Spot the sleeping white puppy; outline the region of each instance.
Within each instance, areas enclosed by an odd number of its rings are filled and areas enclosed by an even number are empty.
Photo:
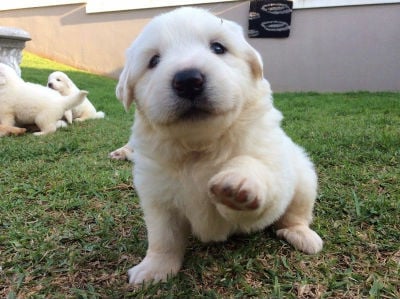
[[[323,242],[316,232],[310,229],[313,207],[317,193],[317,177],[312,163],[301,147],[293,143],[279,126],[283,115],[273,107],[271,87],[263,77],[261,57],[244,39],[241,27],[231,21],[223,20],[203,10],[194,8],[181,8],[155,18],[149,23],[127,51],[127,62],[120,76],[116,94],[127,110],[134,101],[136,105],[135,118],[130,146],[134,151],[134,183],[140,199],[148,234],[148,248],[146,256],[139,264],[129,270],[129,282],[135,284],[150,281],[166,280],[167,276],[177,273],[181,267],[189,232],[203,241],[225,241],[230,234],[260,230],[274,224],[278,236],[285,239],[297,249],[311,255],[322,250]]]
[[[86,96],[84,101],[79,105],[74,107],[70,110],[66,111],[65,115],[64,115],[69,124],[73,121],[83,121],[89,119],[105,118],[105,113],[101,111],[97,112],[95,108]],[[52,89],[56,90],[62,95],[66,96],[75,93],[80,89],[76,86],[73,82],[65,73],[58,71],[49,74],[47,86]]]
[[[0,63],[0,124],[7,126],[13,126],[16,124],[24,126],[25,125],[35,124],[41,131],[33,133],[36,135],[42,135],[55,132],[57,128],[66,125],[64,121],[59,121],[65,112],[83,101],[88,93],[85,91],[78,91],[68,96],[63,96],[59,93],[44,86],[37,84],[25,82],[20,78],[12,68],[4,64]]]

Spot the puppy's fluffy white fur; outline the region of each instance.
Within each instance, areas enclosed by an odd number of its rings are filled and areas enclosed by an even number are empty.
[[[69,124],[73,121],[83,121],[89,119],[105,118],[105,113],[101,111],[96,111],[96,109],[87,97],[86,97],[82,103],[74,107],[70,110],[66,111],[65,115],[64,115]],[[69,77],[65,73],[58,71],[49,74],[47,85],[48,87],[58,91],[62,95],[67,96],[71,94],[76,93],[79,89]]]
[[[65,125],[65,122],[59,121],[63,116],[64,112],[81,103],[87,95],[86,91],[78,91],[68,96],[63,96],[56,91],[40,85],[23,81],[11,67],[0,63],[0,123],[5,126],[24,125],[36,124],[40,131],[33,134],[38,135],[42,135],[55,132],[57,128]]]
[[[269,83],[263,77],[261,56],[245,41],[241,27],[230,21],[222,20],[203,10],[192,8],[181,8],[155,18],[147,25],[127,52],[127,60],[117,87],[117,96],[128,109],[133,101],[136,105],[134,126],[129,145],[134,151],[134,183],[141,201],[148,234],[148,248],[146,256],[141,263],[129,270],[129,282],[136,284],[145,281],[165,280],[167,276],[175,274],[181,267],[188,235],[192,233],[203,241],[225,241],[229,235],[239,232],[252,232],[274,224],[278,236],[284,238],[297,249],[310,254],[319,252],[324,244],[318,234],[309,228],[312,218],[312,211],[317,192],[317,178],[313,165],[301,147],[293,143],[280,127],[282,116],[274,107]]]

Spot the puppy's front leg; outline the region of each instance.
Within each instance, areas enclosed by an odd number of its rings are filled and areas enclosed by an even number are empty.
[[[209,187],[211,197],[218,203],[236,211],[253,211],[247,215],[259,215],[264,212],[263,217],[270,218],[264,223],[271,224],[276,221],[277,235],[285,239],[297,249],[309,254],[318,253],[322,248],[323,242],[316,232],[309,228],[312,216],[312,211],[316,193],[316,177],[313,169],[304,167],[296,185],[291,177],[278,169],[269,169],[261,163],[251,157],[241,156],[229,161],[225,167],[210,180]],[[222,212],[226,218],[233,217],[229,220],[236,220],[231,213],[226,213]]]
[[[109,158],[119,160],[129,160],[133,161],[133,150],[129,142],[127,144],[120,148],[114,151],[109,154]]]
[[[132,268],[128,271],[129,281],[130,284],[139,284],[143,282],[150,282],[165,281],[169,275],[173,276],[178,272],[181,267],[185,249],[189,232],[189,223],[175,211],[169,211],[161,206],[148,205],[143,206],[148,235],[148,249],[145,257],[141,263]]]

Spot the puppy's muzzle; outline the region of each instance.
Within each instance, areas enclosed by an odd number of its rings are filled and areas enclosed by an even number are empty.
[[[174,76],[172,82],[172,87],[176,95],[184,99],[193,100],[202,95],[204,90],[205,80],[205,76],[197,69],[188,69],[177,72]]]
[[[48,87],[52,89],[53,89],[53,84],[52,83],[48,83]]]

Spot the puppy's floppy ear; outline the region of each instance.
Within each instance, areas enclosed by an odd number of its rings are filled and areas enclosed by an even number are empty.
[[[141,72],[143,57],[141,57],[142,48],[140,47],[141,39],[139,36],[126,51],[126,62],[124,67],[120,75],[118,83],[116,89],[116,95],[118,99],[122,102],[126,111],[130,108],[131,104],[135,101],[135,85],[141,74]]]
[[[249,65],[253,76],[256,79],[262,79],[263,77],[263,65],[261,57],[259,53],[253,48],[249,45],[249,47],[247,51],[246,52],[246,58],[245,58]]]
[[[73,81],[67,76],[64,77],[66,78],[62,78],[62,81],[66,83],[67,89],[71,90],[70,89],[73,87]]]
[[[124,107],[126,111],[128,111],[131,105],[134,100],[134,84],[131,80],[129,73],[130,73],[130,68],[128,64],[126,64],[120,75],[118,83],[116,89],[116,95],[118,99],[122,102]]]
[[[237,40],[237,39],[241,40],[240,45],[241,43],[240,50],[241,54],[244,59],[248,64],[250,66],[251,72],[255,80],[263,79],[263,65],[262,60],[260,55],[246,40],[243,31],[242,27],[232,21],[228,21],[224,20],[222,23],[236,36],[231,38]]]

